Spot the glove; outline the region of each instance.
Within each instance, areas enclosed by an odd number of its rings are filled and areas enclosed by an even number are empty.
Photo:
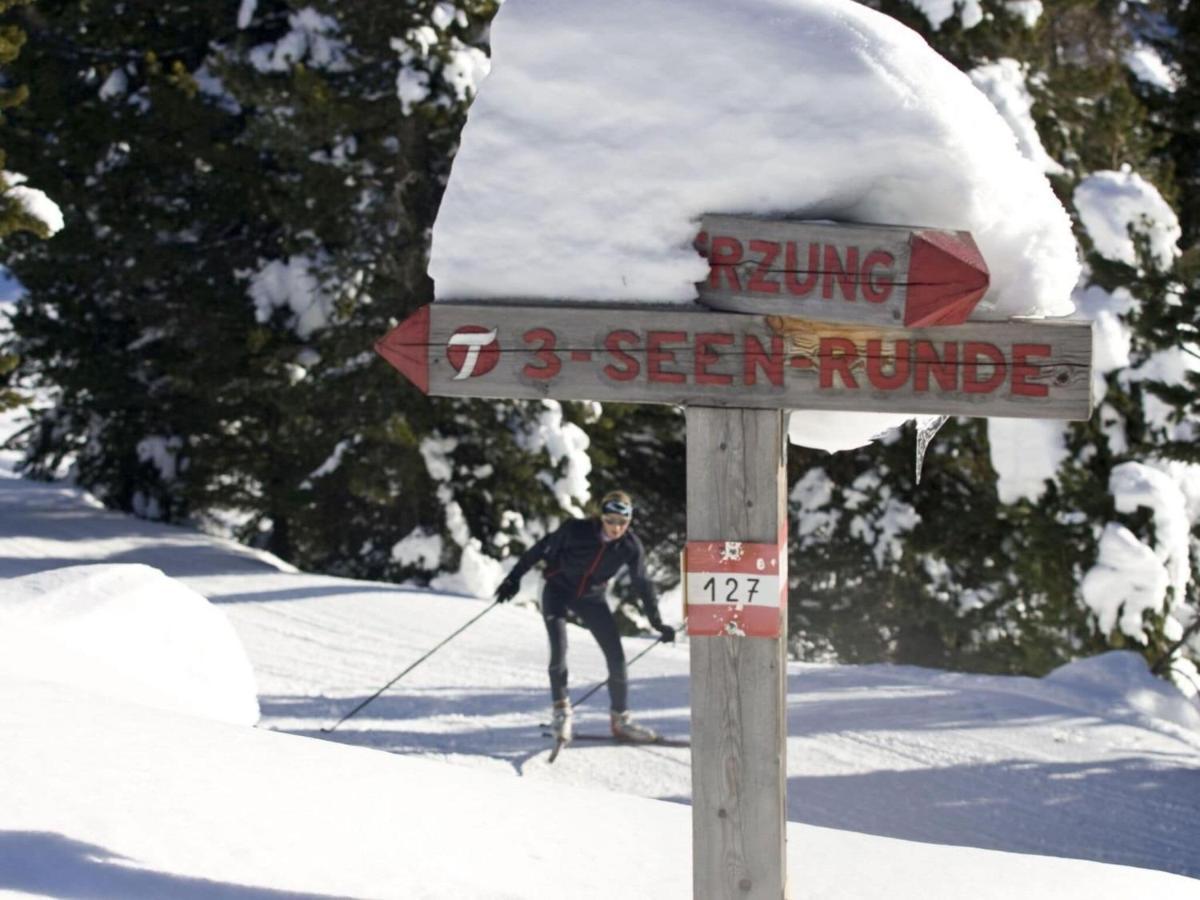
[[[519,579],[515,579],[511,575],[503,580],[497,589],[495,595],[495,599],[501,603],[507,602],[515,596],[519,589]]]
[[[676,630],[672,627],[661,623],[655,626],[654,626],[660,635],[660,641],[666,643],[673,643],[675,640]]]

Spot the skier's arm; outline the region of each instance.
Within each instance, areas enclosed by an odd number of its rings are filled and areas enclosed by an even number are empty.
[[[539,562],[556,554],[561,545],[563,528],[561,527],[554,532],[543,537],[521,555],[514,566],[498,587],[495,597],[500,602],[506,602],[517,594],[522,577],[533,566]]]
[[[642,605],[644,611],[652,627],[661,632],[664,627],[658,607],[657,596],[654,586],[646,572],[644,547],[635,535],[631,535],[633,551],[628,562],[630,579]]]
[[[561,544],[563,528],[562,527],[543,537],[521,555],[507,577],[519,581],[527,571],[539,562],[554,555]]]

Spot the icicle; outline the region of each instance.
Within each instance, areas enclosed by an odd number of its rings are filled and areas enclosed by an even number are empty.
[[[928,446],[936,434],[948,419],[947,415],[916,417],[916,445],[915,464],[916,468],[915,475],[916,485],[920,483],[924,459]]]

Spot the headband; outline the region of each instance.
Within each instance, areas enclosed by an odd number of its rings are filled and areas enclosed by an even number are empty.
[[[633,509],[632,505],[616,498],[610,498],[602,503],[602,513],[609,514],[618,515],[628,519],[632,517]]]

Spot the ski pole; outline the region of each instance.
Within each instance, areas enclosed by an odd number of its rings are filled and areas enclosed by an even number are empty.
[[[581,705],[602,687],[608,684],[608,678],[595,685],[579,698],[571,703],[571,708],[575,708]],[[631,666],[663,641],[658,640],[648,646],[640,652],[627,663],[627,668]]]
[[[330,727],[321,729],[322,733],[331,733],[342,724],[384,693],[389,688],[448,643],[502,602],[496,599],[487,607],[398,674],[369,697],[361,702]]]

